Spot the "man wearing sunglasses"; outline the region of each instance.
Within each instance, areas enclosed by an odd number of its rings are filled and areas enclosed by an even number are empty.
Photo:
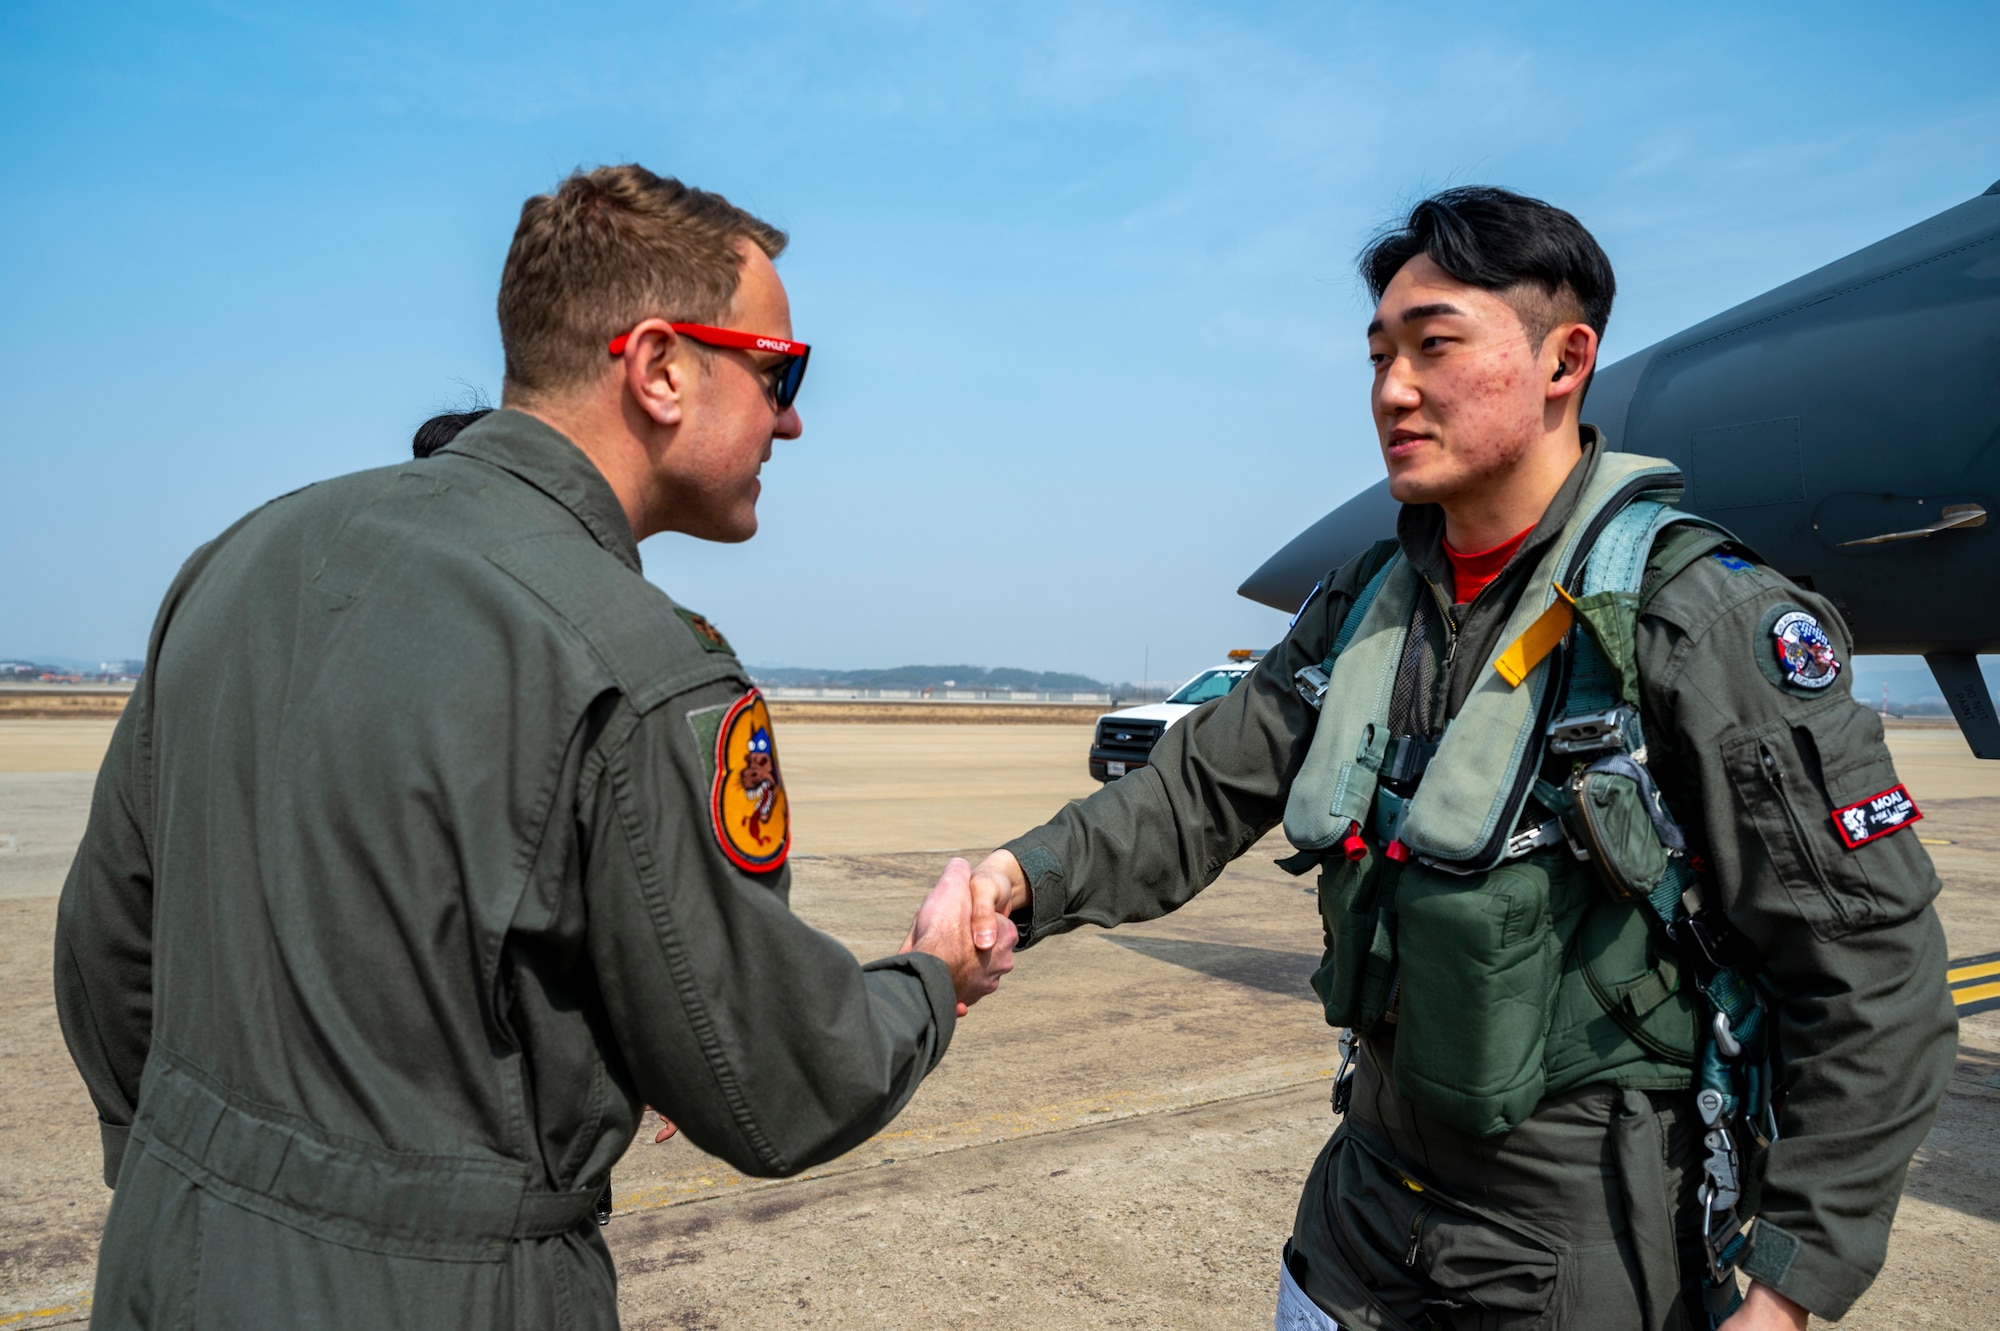
[[[975,951],[965,865],[924,903],[909,949],[865,966],[788,912],[789,804],[768,711],[721,632],[642,578],[638,542],[661,531],[739,542],[756,532],[760,466],[802,429],[794,402],[807,364],[774,266],[785,235],[715,196],[628,165],[577,174],[524,206],[500,285],[504,402],[421,460],[328,481],[271,502],[198,551],[174,582],[152,633],[146,671],[112,743],[60,910],[55,987],[65,1036],[102,1119],[106,1179],[116,1188],[101,1249],[92,1321],[98,1326],[615,1328],[615,1279],[593,1206],[650,1103],[702,1147],[748,1175],[789,1175],[851,1149],[888,1123],[947,1049],[956,1019],[1010,968],[1011,940]]]

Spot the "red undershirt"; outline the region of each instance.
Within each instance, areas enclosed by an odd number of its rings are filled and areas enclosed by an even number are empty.
[[[1445,541],[1444,548],[1453,572],[1455,601],[1459,604],[1469,603],[1500,573],[1532,530],[1532,525],[1508,540],[1487,550],[1462,554]]]

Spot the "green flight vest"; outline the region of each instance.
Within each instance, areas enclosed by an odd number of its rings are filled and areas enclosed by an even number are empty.
[[[1370,1034],[1394,1009],[1397,1089],[1418,1107],[1471,1134],[1492,1135],[1515,1127],[1546,1096],[1591,1083],[1662,1089],[1688,1088],[1696,1049],[1696,1015],[1674,959],[1641,904],[1615,899],[1561,841],[1523,854],[1508,854],[1541,765],[1561,675],[1553,652],[1512,687],[1487,663],[1465,704],[1447,726],[1418,789],[1392,820],[1410,859],[1390,861],[1376,781],[1389,747],[1389,701],[1417,597],[1432,594],[1406,559],[1395,555],[1333,665],[1318,728],[1288,798],[1285,831],[1299,849],[1327,853],[1358,829],[1366,848],[1353,860],[1335,853],[1322,862],[1318,895],[1325,936],[1325,957],[1312,982],[1331,1024]],[[1558,539],[1550,544],[1499,639],[1502,652],[1556,599],[1555,583],[1574,589],[1593,542],[1618,512],[1638,498],[1671,502],[1681,494],[1681,474],[1664,460],[1606,453]]]

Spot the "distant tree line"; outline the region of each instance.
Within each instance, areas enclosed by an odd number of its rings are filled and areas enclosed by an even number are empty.
[[[971,665],[909,665],[885,669],[837,670],[791,667],[753,667],[752,676],[761,685],[788,687],[910,688],[956,688],[1112,692],[1122,688],[1079,674],[1063,672],[1040,672],[1006,667],[990,669]]]
[[[33,661],[21,658],[0,658],[0,682],[35,682],[45,677],[97,681],[135,677],[143,667],[143,662],[136,660],[88,664],[72,661],[54,663]]]

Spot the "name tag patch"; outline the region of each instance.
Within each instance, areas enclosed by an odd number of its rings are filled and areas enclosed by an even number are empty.
[[[1833,810],[1831,816],[1836,830],[1850,851],[1920,820],[1923,816],[1904,786],[1899,784],[1885,791],[1844,807]]]

